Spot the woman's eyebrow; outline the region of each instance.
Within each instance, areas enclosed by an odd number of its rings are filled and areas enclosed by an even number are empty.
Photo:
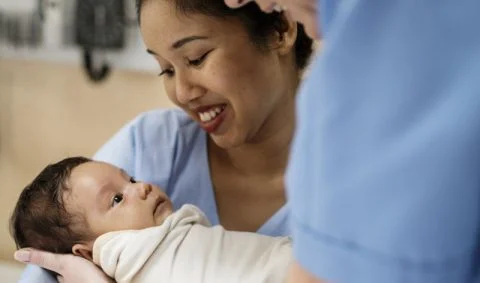
[[[204,40],[209,38],[205,36],[190,36],[181,39],[177,41],[172,44],[171,49],[178,49],[182,47],[186,44],[196,40]],[[154,55],[158,56],[158,54],[154,51],[150,49],[146,49],[146,52],[152,55]]]
[[[189,36],[184,38],[183,38],[179,40],[172,44],[171,48],[173,49],[177,49],[180,48],[186,44],[193,41],[198,40],[204,40],[209,38],[205,36]]]

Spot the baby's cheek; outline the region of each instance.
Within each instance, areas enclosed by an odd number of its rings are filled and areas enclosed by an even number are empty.
[[[125,227],[124,228],[125,230],[130,229],[143,229],[151,227],[156,225],[153,222],[153,221],[152,217],[148,217],[144,215],[144,216],[133,217],[128,219],[128,223],[127,221],[124,222]]]

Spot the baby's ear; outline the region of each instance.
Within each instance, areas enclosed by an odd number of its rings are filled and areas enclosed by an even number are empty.
[[[93,261],[92,252],[92,251],[91,247],[87,244],[76,244],[72,247],[72,251],[74,255],[83,257],[84,258],[90,261]]]

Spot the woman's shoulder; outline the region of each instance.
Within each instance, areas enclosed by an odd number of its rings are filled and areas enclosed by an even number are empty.
[[[195,123],[185,112],[180,109],[174,108],[167,109],[157,109],[141,113],[130,122],[124,127],[133,127],[137,129],[143,130],[147,129],[149,134],[153,130],[175,133],[182,131],[187,130],[193,126],[198,128]]]
[[[178,145],[179,141],[188,140],[195,142],[194,137],[196,137],[201,130],[196,122],[191,119],[188,115],[179,109],[159,109],[142,113],[136,117],[124,126],[105,143],[94,155],[94,159],[110,163],[125,170],[130,174],[136,176],[139,169],[139,164],[143,164],[152,167],[152,162],[164,165],[171,163],[175,153],[179,150]]]

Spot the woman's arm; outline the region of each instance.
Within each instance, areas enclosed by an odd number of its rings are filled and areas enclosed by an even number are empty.
[[[480,87],[478,83],[480,38],[473,34],[478,34],[480,1],[448,1],[438,5],[436,1],[324,1],[328,3],[341,2],[327,34],[323,52],[314,64],[299,96],[297,112],[297,132],[292,148],[287,180],[295,258],[308,272],[333,282],[420,282],[474,282],[479,270],[480,193],[479,189],[480,155]]]
[[[287,283],[325,283],[325,281],[320,280],[300,266],[297,262],[295,262],[291,264],[287,277]]]

